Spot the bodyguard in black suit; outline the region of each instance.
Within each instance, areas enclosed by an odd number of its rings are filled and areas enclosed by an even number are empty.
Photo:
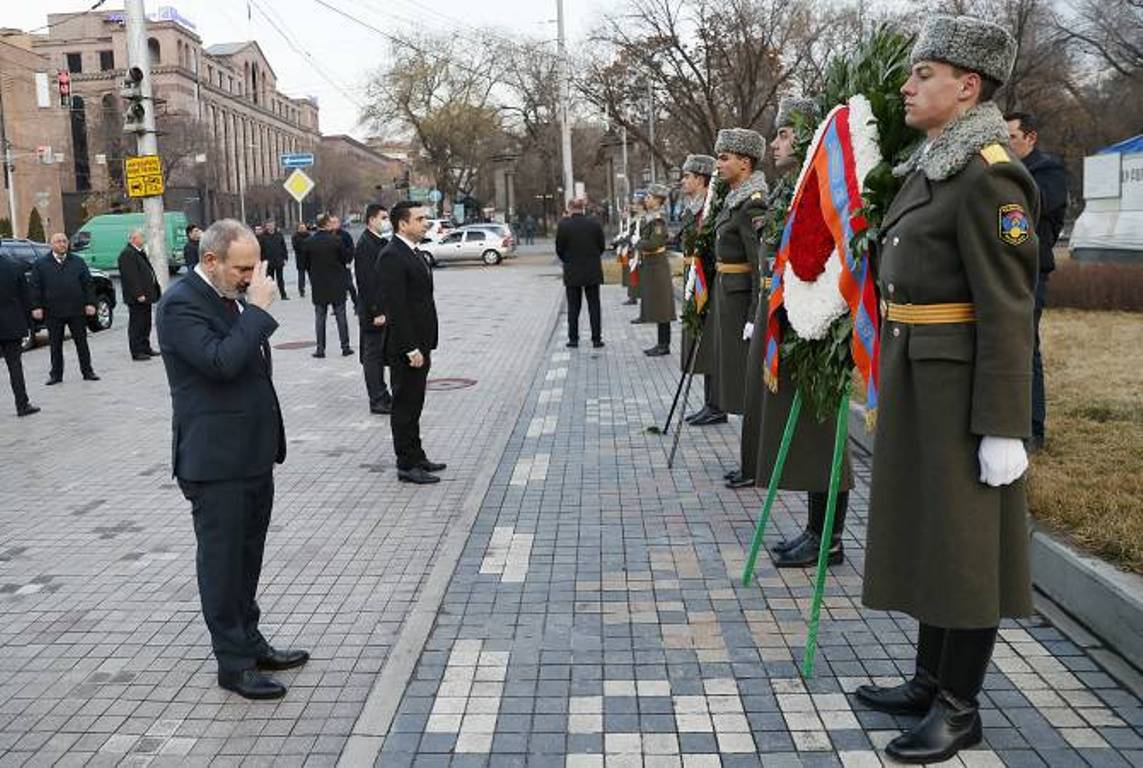
[[[444,470],[446,465],[429,461],[423,449],[419,430],[432,352],[438,344],[438,321],[433,295],[433,277],[429,260],[415,247],[423,239],[428,226],[426,209],[413,201],[403,201],[393,207],[390,215],[396,233],[382,252],[378,262],[377,283],[386,319],[385,351],[390,365],[393,393],[391,424],[399,480],[422,484],[439,482],[439,477],[432,473]]]
[[[28,330],[29,298],[24,266],[8,257],[0,255],[0,349],[8,369],[11,388],[14,395],[17,415],[22,417],[36,413],[41,410],[29,403],[22,363],[22,342]]]
[[[604,346],[601,335],[601,317],[599,293],[603,278],[601,257],[606,245],[604,230],[597,220],[584,214],[584,200],[576,199],[569,203],[569,216],[561,220],[557,228],[555,243],[557,255],[563,264],[563,278],[566,291],[568,310],[568,347],[577,347],[579,338],[579,319],[583,297],[587,299],[593,346],[599,348]]]
[[[257,670],[280,670],[299,666],[309,660],[306,651],[276,651],[258,629],[260,614],[256,596],[274,494],[273,465],[286,459],[286,443],[279,403],[273,383],[269,338],[278,325],[267,311],[277,289],[260,257],[255,235],[237,220],[225,219],[214,223],[202,236],[200,265],[168,291],[158,308],[158,337],[172,398],[172,470],[185,497],[191,502],[197,545],[196,566],[201,603],[217,663],[219,685],[250,699],[279,698],[287,688]]]
[[[263,233],[257,237],[261,250],[261,259],[267,262],[270,276],[276,280],[281,298],[286,301],[289,297],[286,292],[284,273],[284,269],[288,256],[286,241],[282,232],[278,231],[274,220],[269,220],[265,222]]]
[[[51,238],[52,253],[39,258],[33,264],[30,284],[32,313],[35,320],[45,320],[49,333],[51,369],[47,385],[54,385],[62,382],[63,366],[63,338],[65,328],[69,330],[75,345],[83,380],[94,381],[100,380],[92,368],[90,351],[87,341],[86,317],[94,316],[96,310],[94,289],[89,268],[84,261],[70,252],[68,239],[65,233],[54,233]]]
[[[389,238],[382,235],[382,227],[388,220],[388,213],[385,207],[378,204],[370,204],[366,209],[366,229],[356,243],[354,262],[354,268],[359,298],[360,344],[360,354],[371,412],[377,414],[389,414],[392,410],[392,398],[385,381],[385,319],[377,278],[377,264],[381,251],[389,243]]]
[[[304,243],[311,236],[305,222],[299,221],[295,232],[291,237],[291,244],[295,259],[295,265],[298,277],[298,285],[299,295],[305,297],[306,277],[306,265],[304,261]]]
[[[142,230],[135,230],[130,233],[128,244],[120,253],[117,262],[124,301],[129,311],[128,339],[132,360],[144,361],[160,354],[151,348],[150,339],[152,324],[152,306],[159,298],[161,290],[153,268],[143,247],[144,237]]]
[[[349,344],[349,332],[345,306],[349,279],[346,266],[353,257],[352,246],[348,250],[333,226],[334,217],[320,216],[318,222],[320,230],[303,243],[307,271],[310,279],[311,297],[315,312],[315,334],[317,348],[312,356],[319,358],[325,358],[326,320],[331,308],[335,317],[343,356],[351,355],[353,351]]]

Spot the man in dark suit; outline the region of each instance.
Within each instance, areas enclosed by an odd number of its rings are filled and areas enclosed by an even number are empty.
[[[371,204],[366,207],[366,230],[357,241],[354,259],[354,269],[359,297],[360,353],[371,412],[377,414],[389,414],[392,410],[392,397],[385,382],[385,316],[377,283],[377,263],[381,250],[390,242],[383,229],[388,222],[388,211],[383,205]]]
[[[304,242],[303,249],[305,255],[306,267],[310,280],[311,296],[315,311],[315,333],[317,348],[313,354],[314,358],[324,358],[326,342],[326,320],[331,308],[336,320],[343,356],[351,355],[353,351],[350,346],[348,324],[346,316],[346,296],[349,279],[346,266],[353,256],[352,248],[347,250],[336,229],[336,218],[324,215],[318,217],[319,231]]]
[[[53,252],[36,260],[33,265],[31,275],[31,296],[32,314],[35,319],[45,321],[49,331],[51,370],[46,385],[51,386],[61,382],[63,373],[63,340],[65,328],[70,331],[76,350],[83,379],[90,381],[100,380],[92,367],[90,351],[86,338],[87,332],[86,318],[94,316],[96,311],[94,290],[89,269],[84,261],[70,252],[68,238],[63,232],[53,234],[50,241]]]
[[[306,278],[305,265],[303,261],[304,242],[309,238],[310,234],[305,222],[299,221],[295,232],[291,237],[291,243],[295,259],[295,265],[298,277],[298,288],[300,296],[305,297]]]
[[[197,224],[192,223],[185,228],[187,242],[184,246],[183,252],[184,264],[188,272],[192,271],[199,260],[199,243],[202,233],[201,227]]]
[[[128,338],[132,359],[136,361],[146,361],[159,354],[149,343],[152,326],[152,306],[159,298],[161,292],[157,278],[144,248],[144,233],[137,229],[130,233],[127,246],[120,252],[117,263],[124,301],[129,311]]]
[[[17,415],[21,417],[37,413],[40,409],[30,404],[22,365],[22,342],[29,328],[28,319],[29,306],[25,267],[11,258],[0,255],[0,349],[8,369],[11,388],[14,395]]]
[[[343,245],[351,256],[354,252],[355,244],[352,236],[343,226],[342,220],[334,215],[331,219],[331,226],[341,240]],[[345,274],[348,294],[353,303],[355,313],[359,313],[359,299],[357,291],[354,285],[353,277],[350,272],[347,261],[345,268]]]
[[[202,236],[200,265],[168,291],[158,308],[158,337],[173,402],[172,471],[191,506],[197,543],[196,567],[202,610],[218,665],[218,685],[249,699],[280,698],[287,688],[258,670],[284,670],[302,665],[310,658],[306,651],[274,649],[258,629],[260,614],[256,596],[274,494],[273,465],[285,461],[286,445],[282,415],[273,382],[269,338],[279,325],[267,311],[278,290],[260,259],[257,239],[243,223],[227,218],[213,223]]]
[[[561,220],[557,228],[555,242],[556,252],[563,265],[563,278],[566,290],[568,313],[568,348],[578,347],[579,337],[579,319],[583,298],[586,297],[590,321],[593,347],[599,348],[604,346],[601,335],[600,289],[603,279],[601,256],[606,247],[603,229],[598,221],[584,214],[585,205],[583,200],[576,198],[569,203],[569,216]]]
[[[285,289],[284,267],[288,257],[287,246],[284,236],[276,227],[276,222],[272,219],[265,222],[263,233],[258,238],[261,251],[261,260],[268,262],[268,272],[272,279],[276,280],[281,298],[285,301],[289,299]]]
[[[430,261],[417,248],[428,229],[427,210],[416,202],[404,201],[394,206],[390,214],[395,234],[380,255],[376,277],[386,321],[385,351],[390,365],[393,394],[391,424],[399,481],[421,484],[439,483],[439,477],[432,473],[443,471],[447,465],[430,461],[423,450],[420,432],[420,418],[423,408],[428,374],[431,364],[431,353],[438,343],[438,320],[433,295],[433,279]]]
[[[1035,180],[1040,196],[1040,215],[1036,224],[1039,252],[1038,278],[1035,291],[1032,408],[1032,437],[1028,445],[1033,451],[1042,448],[1045,440],[1046,402],[1039,330],[1040,319],[1045,305],[1049,275],[1055,269],[1054,248],[1063,226],[1068,203],[1068,178],[1066,169],[1059,159],[1042,151],[1037,145],[1039,120],[1030,113],[1013,112],[1005,115],[1011,147]]]

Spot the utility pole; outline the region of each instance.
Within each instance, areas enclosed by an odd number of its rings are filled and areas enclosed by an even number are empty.
[[[142,76],[139,86],[141,91],[143,111],[141,125],[135,132],[137,137],[137,154],[142,155],[158,155],[155,115],[155,106],[148,49],[144,0],[125,0],[125,14],[128,60],[128,67],[140,69]],[[143,198],[146,227],[146,249],[157,279],[164,289],[167,284],[169,275],[165,231],[163,198],[160,194]]]
[[[648,111],[649,127],[650,159],[650,184],[656,183],[656,165],[654,148],[655,146],[655,111],[654,98],[651,81],[648,78],[647,83]]]
[[[0,150],[4,165],[4,182],[8,197],[12,236],[16,237],[18,231],[16,193],[12,171],[13,167],[13,158],[10,144],[7,138],[3,104],[3,83],[0,79]]]
[[[572,159],[571,133],[569,119],[570,83],[570,76],[566,51],[564,8],[563,0],[557,0],[558,51],[560,71],[560,113],[564,195],[565,204],[571,201],[574,194],[574,177]]]

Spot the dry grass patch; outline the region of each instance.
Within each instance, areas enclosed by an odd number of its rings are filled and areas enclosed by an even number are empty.
[[[1033,457],[1029,481],[1029,504],[1034,517],[1050,529],[1064,535],[1080,547],[1127,570],[1143,574],[1143,313],[1049,309],[1043,316],[1041,327],[1048,404],[1046,449]]]

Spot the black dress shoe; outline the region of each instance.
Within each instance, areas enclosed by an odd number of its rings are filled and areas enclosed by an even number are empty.
[[[42,410],[38,407],[34,406],[29,403],[21,407],[17,408],[17,417],[23,417],[35,414]]]
[[[638,301],[637,299],[628,299],[621,304],[625,305],[635,305],[639,302]]]
[[[262,674],[255,669],[248,669],[235,672],[224,672],[220,670],[218,674],[218,683],[220,687],[232,691],[245,698],[254,700],[275,699],[283,697],[287,691],[286,687],[272,678]]]
[[[775,568],[801,568],[816,565],[821,541],[819,536],[811,532],[795,547],[776,555],[772,559]],[[828,552],[828,565],[836,565],[842,563],[844,559],[844,553],[840,541],[835,541]]]
[[[670,354],[670,348],[663,345],[657,345],[649,349],[643,351],[645,355],[651,357],[665,356]]]
[[[377,406],[371,406],[369,411],[373,414],[380,415],[388,415],[392,413],[392,402],[388,403],[383,403]]]
[[[435,475],[429,473],[419,466],[408,470],[398,469],[398,479],[403,482],[418,484],[432,484],[440,482],[440,478]]]
[[[150,349],[145,353],[153,357],[156,357],[161,356],[161,352],[153,349]]]
[[[58,384],[62,382],[62,377],[50,377],[45,383],[46,386],[52,386]]]
[[[326,357],[324,351],[315,351],[312,355],[313,359],[314,358],[322,359]]]
[[[309,652],[304,650],[286,650],[280,651],[271,647],[265,654],[257,659],[256,663],[257,669],[268,670],[286,670],[304,665],[310,658]]]
[[[441,472],[447,469],[447,464],[434,462],[427,459],[425,459],[417,465],[420,469],[430,473],[436,473]]]
[[[929,711],[937,694],[937,681],[923,669],[919,669],[912,679],[902,684],[890,687],[883,687],[872,685],[863,685],[858,687],[855,693],[857,699],[874,710],[895,715],[924,715]]]
[[[746,477],[740,473],[735,477],[727,480],[726,487],[733,489],[738,489],[746,487],[751,487],[754,485],[755,481],[753,477]]]
[[[341,352],[342,356],[349,356],[354,354],[354,350],[349,347],[344,347]]]
[[[741,469],[733,469],[724,473],[723,478],[728,481],[741,476]]]
[[[578,348],[579,344],[578,340],[570,340],[564,345],[568,348]]]
[[[83,380],[88,381],[99,381],[102,379],[98,375],[93,372],[90,372],[83,375]]]
[[[891,741],[886,748],[886,753],[899,762],[914,764],[932,764],[944,762],[962,750],[979,744],[982,739],[982,724],[978,708],[975,704],[960,699],[945,691],[941,690],[925,717],[914,728]]]
[[[692,426],[702,426],[727,423],[727,413],[711,409],[706,415],[691,422]]]
[[[605,347],[605,343],[601,340],[597,340],[592,342],[592,346],[597,349]]]
[[[780,541],[769,549],[775,555],[784,553],[796,547],[802,543],[809,532],[804,530],[798,535],[790,539]]]
[[[698,420],[703,418],[710,414],[711,410],[710,405],[705,405],[700,410],[685,417],[684,420],[689,424],[693,424]],[[731,473],[728,473],[723,477],[728,480]],[[736,469],[731,472],[737,471]]]
[[[151,354],[145,353],[132,355],[132,361],[150,361],[152,358]]]
[[[639,324],[643,323],[643,319],[636,317],[638,318],[631,319],[630,324]]]

